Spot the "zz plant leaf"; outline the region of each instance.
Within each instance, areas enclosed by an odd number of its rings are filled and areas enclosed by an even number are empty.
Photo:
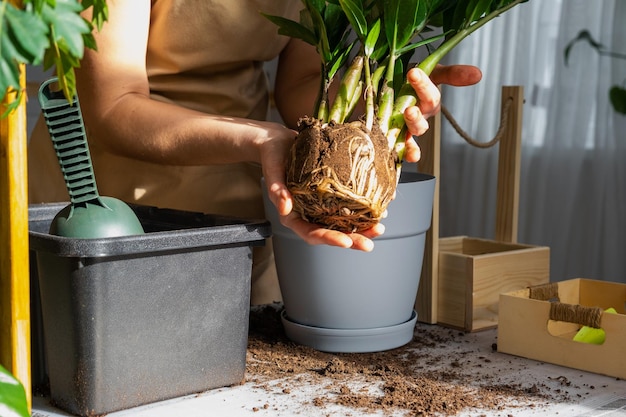
[[[347,19],[340,6],[335,2],[315,0],[301,0],[304,6],[298,22],[280,16],[261,14],[278,26],[278,33],[301,40],[315,47],[321,61],[321,70],[322,76],[318,96],[314,108],[314,112],[320,119],[327,120],[330,107],[328,100],[328,91],[331,83],[337,73],[344,65],[349,56],[352,47],[354,43],[349,41],[347,37],[349,35]]]

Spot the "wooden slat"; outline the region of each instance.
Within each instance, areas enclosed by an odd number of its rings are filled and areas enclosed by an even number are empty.
[[[421,151],[421,159],[419,163],[419,171],[436,177],[431,227],[426,236],[425,251],[419,287],[415,307],[420,322],[433,324],[437,323],[437,316],[439,249],[439,184],[441,149],[441,114],[440,113],[429,119],[430,129],[418,141]]]
[[[0,119],[0,362],[21,381],[25,388],[29,405],[31,404],[30,352],[30,296],[28,228],[27,159],[27,128],[25,95],[23,95],[19,107],[5,118]],[[20,83],[23,89],[25,85],[25,69],[22,65]],[[0,112],[4,114],[6,101],[0,104]],[[7,100],[15,99],[15,94],[9,94]]]
[[[510,97],[512,101],[508,111],[508,118],[504,133],[499,143],[498,179],[497,184],[495,240],[513,243],[517,242],[518,234],[519,200],[519,192],[521,165],[521,148],[523,101],[523,86],[503,86],[502,91],[502,108]]]

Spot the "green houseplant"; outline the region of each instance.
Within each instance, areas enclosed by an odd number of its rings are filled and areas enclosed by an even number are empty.
[[[467,36],[489,21],[523,1],[431,0],[303,0],[304,7],[298,22],[275,16],[266,16],[278,25],[280,33],[303,40],[315,46],[321,59],[322,79],[312,118],[303,118],[287,164],[287,184],[294,197],[296,209],[309,221],[347,232],[363,230],[378,222],[388,206],[385,234],[377,238],[374,250],[368,254],[333,247],[308,245],[282,225],[266,194],[266,213],[272,224],[274,252],[284,308],[282,320],[287,336],[294,341],[323,351],[344,352],[380,351],[398,347],[411,340],[416,319],[414,308],[425,245],[425,234],[430,226],[435,177],[401,170],[405,132],[403,111],[418,100],[404,78],[413,52],[424,45],[429,55],[419,65],[427,74],[431,73],[441,58]],[[365,102],[363,114],[355,114],[357,121],[350,121],[359,101]],[[331,83],[339,83],[337,96],[333,99],[329,94]]]
[[[60,84],[66,97],[73,97],[75,90],[74,68],[78,66],[85,47],[95,48],[95,42],[91,33],[94,23],[99,29],[107,19],[107,7],[104,0],[9,0],[1,0],[0,5],[0,97],[3,109],[0,118],[4,118],[15,111],[22,102],[24,92],[20,79],[23,73],[23,65],[43,65],[46,70],[55,65]],[[30,416],[23,386],[5,369],[0,366],[0,416]],[[84,20],[79,13],[90,7],[94,8],[91,21]],[[14,137],[9,136],[8,141],[14,141]],[[13,155],[10,151],[8,155],[9,161]]]
[[[10,372],[0,365],[0,415],[6,417],[30,417],[25,391],[22,385]]]
[[[416,48],[425,45],[429,48],[428,56],[417,65],[429,75],[441,59],[465,38],[491,20],[526,0],[303,0],[304,7],[298,22],[278,16],[265,16],[279,26],[279,33],[302,40],[315,46],[321,60],[322,78],[318,99],[313,112],[314,117],[303,119],[287,165],[287,185],[294,197],[296,210],[307,220],[347,232],[367,230],[380,220],[395,192],[402,160],[405,132],[403,110],[416,103],[415,93],[405,79],[409,59]],[[365,111],[357,121],[348,122],[362,96],[365,102]],[[330,103],[329,88],[333,82],[339,83],[337,97]],[[434,27],[443,29],[441,35],[432,35]],[[433,46],[435,41],[442,41],[438,46]]]
[[[18,106],[23,92],[20,86],[20,64],[43,65],[45,70],[55,67],[60,87],[68,99],[72,98],[76,91],[75,68],[79,67],[85,47],[96,50],[96,44],[91,32],[95,25],[99,30],[108,18],[108,9],[105,0],[29,0],[15,1],[3,0],[0,4],[0,91],[4,100],[11,93],[17,93],[7,105],[4,117]],[[81,17],[80,13],[91,7],[93,16],[89,21]]]

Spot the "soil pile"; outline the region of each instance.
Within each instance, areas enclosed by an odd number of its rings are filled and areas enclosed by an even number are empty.
[[[339,354],[324,353],[289,341],[284,334],[279,315],[280,305],[253,309],[251,316],[246,379],[274,393],[267,383],[282,379],[283,393],[287,394],[315,385],[324,386],[324,393],[313,398],[306,405],[320,407],[320,415],[325,415],[323,407],[339,404],[362,412],[414,416],[455,415],[462,411],[475,410],[497,410],[520,406],[539,406],[554,398],[567,399],[569,394],[560,386],[568,386],[555,379],[559,389],[538,382],[528,385],[500,378],[498,368],[491,370],[489,354],[496,354],[497,345],[487,347],[488,354],[478,354],[465,333],[432,325],[418,324],[413,341],[401,348],[379,353]],[[453,354],[441,347],[454,345]]]

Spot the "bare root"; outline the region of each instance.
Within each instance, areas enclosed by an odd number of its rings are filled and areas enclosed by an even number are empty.
[[[373,135],[359,123],[322,127],[317,124],[308,125],[301,133],[301,142],[292,148],[291,160],[288,164],[288,186],[294,198],[296,211],[307,221],[323,225],[331,229],[347,232],[357,232],[371,228],[379,222],[391,199],[395,188],[395,162],[386,145],[386,139],[382,138],[383,146],[375,145],[381,138],[372,138]]]

